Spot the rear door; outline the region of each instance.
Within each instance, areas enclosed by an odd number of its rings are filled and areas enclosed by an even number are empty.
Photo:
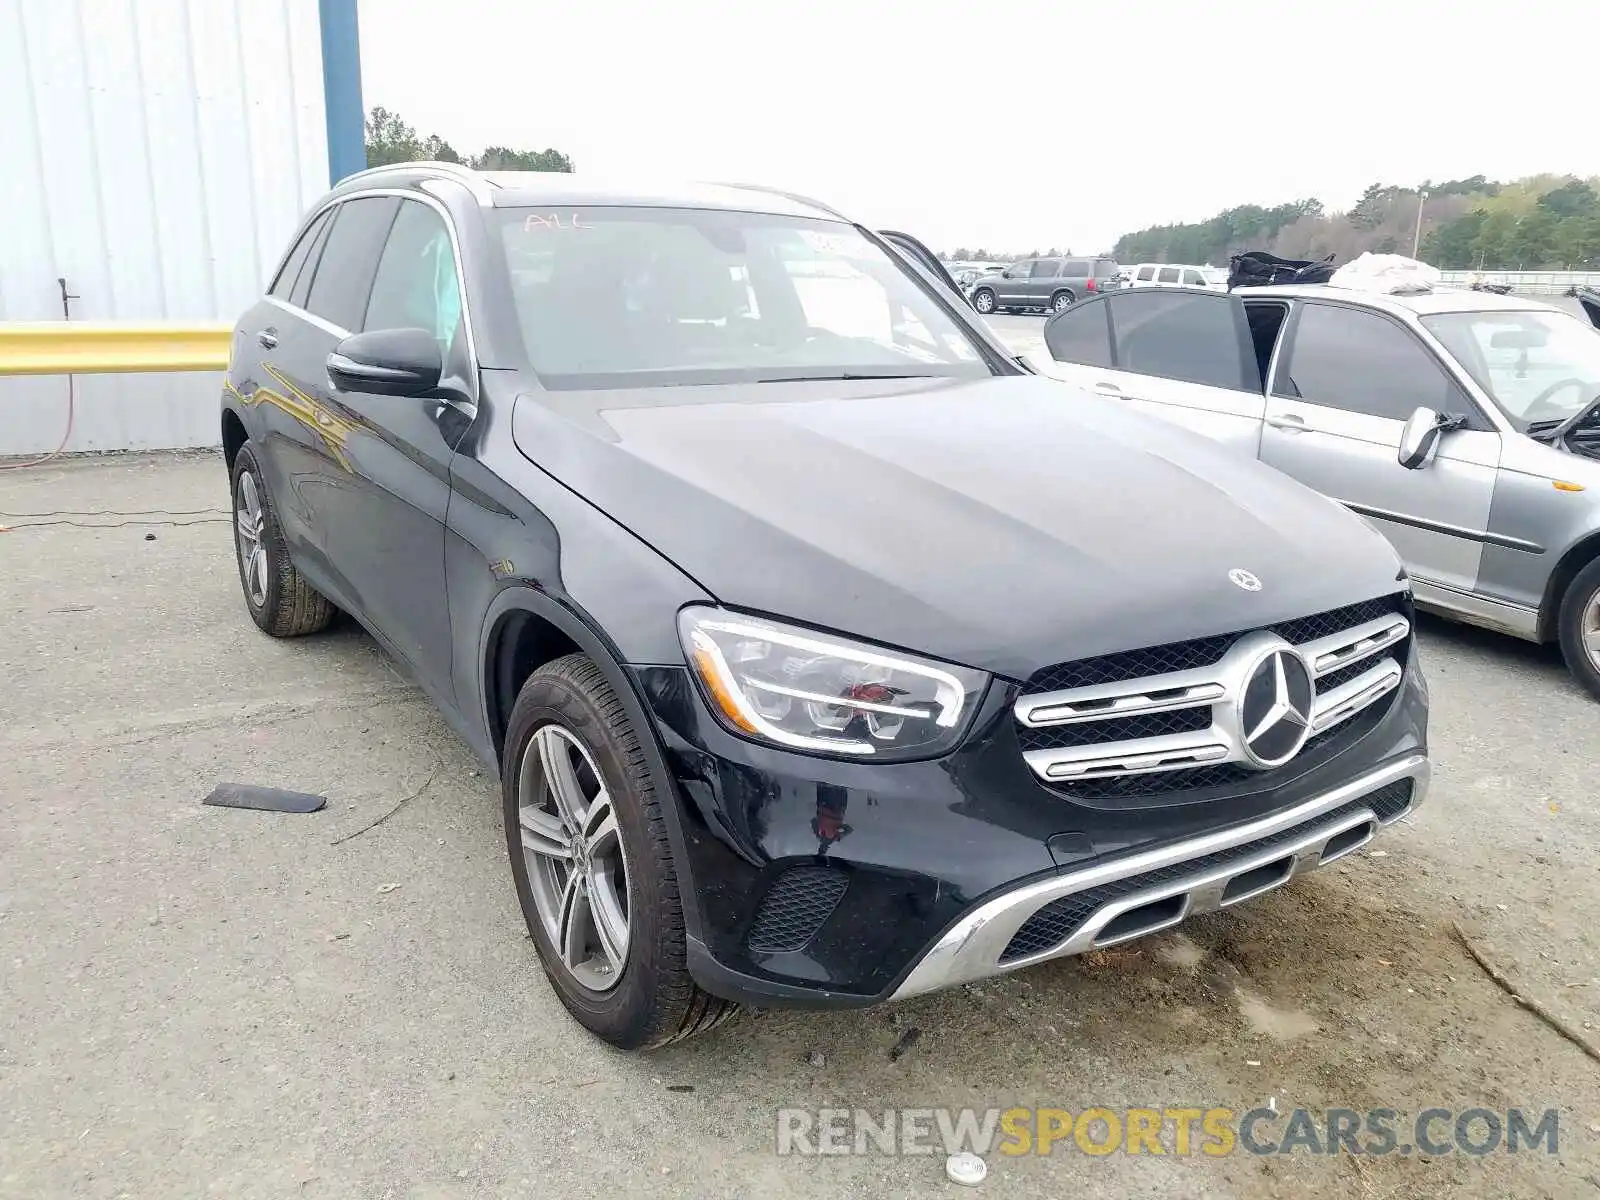
[[[1261,444],[1261,459],[1369,517],[1386,535],[1417,579],[1463,593],[1474,590],[1483,551],[1501,445],[1499,436],[1420,338],[1400,320],[1378,311],[1318,300],[1298,305],[1274,370]],[[1397,460],[1404,420],[1418,407],[1467,416],[1468,427],[1443,434],[1436,456],[1425,470],[1407,470]]]
[[[1115,291],[1083,301],[1048,321],[1043,332],[1052,363],[1042,365],[1045,373],[1074,382],[1100,396],[1152,413],[1223,443],[1249,457],[1256,457],[1264,405],[1261,375],[1242,303],[1233,296],[1209,291],[1153,288]]]
[[[284,260],[265,297],[241,318],[234,331],[227,387],[246,409],[249,431],[292,556],[299,563],[320,552],[323,537],[308,495],[301,490],[300,481],[318,470],[322,459],[321,442],[310,407],[296,399],[282,381],[284,358],[296,354],[299,340],[318,335],[304,308],[304,298],[333,213],[327,209],[308,223]]]

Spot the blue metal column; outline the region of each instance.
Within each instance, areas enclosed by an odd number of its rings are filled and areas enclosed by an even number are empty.
[[[328,157],[331,184],[366,167],[364,111],[361,84],[357,0],[319,0]]]

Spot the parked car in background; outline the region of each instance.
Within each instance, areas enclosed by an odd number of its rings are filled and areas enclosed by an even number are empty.
[[[1104,397],[1206,434],[1343,502],[1383,531],[1406,561],[1419,605],[1447,616],[1560,647],[1575,678],[1600,697],[1600,332],[1590,323],[1536,301],[1463,290],[1397,296],[1312,285],[1259,287],[1226,295],[1193,289],[1123,290],[1055,317],[1044,329],[1050,359],[1039,368]]]
[[[1047,257],[1016,262],[998,272],[983,276],[970,285],[970,299],[979,313],[1037,310],[1059,312],[1081,297],[1116,288],[1119,267],[1111,258]]]
[[[1130,939],[1257,896],[1358,848],[1422,801],[1427,781],[1427,690],[1413,646],[1410,597],[1394,551],[1364,523],[1308,489],[1177,428],[1111,407],[1060,405],[1061,385],[1029,373],[926,264],[916,238],[872,235],[821,203],[757,188],[678,186],[629,192],[554,173],[491,173],[409,162],[350,175],[310,211],[262,296],[236,324],[220,413],[243,598],[251,621],[278,638],[315,633],[343,609],[369,629],[498,777],[512,886],[551,988],[580,1024],[619,1047],[655,1046],[715,1027],[739,1001],[847,1009],[949,987]]]
[[[1134,288],[1169,286],[1199,287],[1226,290],[1226,272],[1205,265],[1142,263],[1131,269],[1127,286]]]

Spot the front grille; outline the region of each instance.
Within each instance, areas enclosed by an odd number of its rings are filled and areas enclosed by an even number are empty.
[[[1261,628],[1057,664],[1035,673],[1024,686],[1016,707],[1018,744],[1043,782],[1069,796],[1090,800],[1127,801],[1247,785],[1274,786],[1281,776],[1316,765],[1304,757],[1310,751],[1329,758],[1369,730],[1387,710],[1404,672],[1411,638],[1408,597],[1398,593]],[[1325,673],[1313,682],[1322,709],[1313,711],[1328,727],[1314,730],[1294,760],[1265,771],[1244,760],[1237,723],[1231,738],[1219,723],[1232,709],[1243,675],[1266,634],[1300,648],[1314,674],[1319,661]],[[1346,684],[1354,685],[1342,696],[1333,693]]]
[[[1166,674],[1215,664],[1222,659],[1236,637],[1225,635],[1100,656],[1048,667],[1036,672],[1027,682],[1023,691],[1028,694],[1078,688]]]
[[[1019,726],[1019,739],[1024,750],[1100,743],[1202,730],[1209,726],[1211,718],[1208,708],[1192,708],[1169,712],[1110,719],[1045,729]]]
[[[807,944],[833,912],[846,890],[848,877],[845,872],[824,867],[808,866],[792,868],[781,875],[764,897],[746,940],[750,950],[761,952],[787,952],[800,950]]]
[[[1254,855],[1263,850],[1297,840],[1317,826],[1331,823],[1363,809],[1369,809],[1385,823],[1404,813],[1411,803],[1413,781],[1405,778],[1302,823],[1260,839],[1166,867],[1159,868],[1065,896],[1041,907],[1016,931],[999,960],[1006,964],[1049,950],[1069,940],[1085,922],[1104,905],[1141,890],[1176,882]]]
[[[1162,675],[1217,664],[1236,641],[1248,630],[1106,655],[1046,667],[1033,674],[1024,686],[1024,695],[1085,687]],[[1273,632],[1296,645],[1354,627],[1373,619],[1403,610],[1403,597],[1395,594],[1267,627]]]

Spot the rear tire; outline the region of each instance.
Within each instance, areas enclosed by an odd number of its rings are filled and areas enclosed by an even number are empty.
[[[1059,313],[1063,311],[1075,301],[1076,297],[1069,291],[1061,291],[1052,297],[1050,309],[1051,313]]]
[[[1600,559],[1596,559],[1581,570],[1568,587],[1562,599],[1558,620],[1559,643],[1565,660],[1572,674],[1595,698],[1600,699]]]
[[[231,479],[236,557],[247,608],[258,627],[273,637],[286,638],[318,632],[328,627],[336,612],[334,606],[304,580],[290,559],[284,535],[251,442],[246,442],[236,454]]]
[[[708,1031],[732,1017],[738,1006],[699,990],[688,973],[683,908],[662,805],[674,802],[656,792],[638,736],[607,679],[590,657],[575,653],[540,667],[525,682],[508,721],[502,771],[505,827],[515,889],[542,966],[560,1001],[581,1025],[612,1045],[629,1050],[657,1047]]]

